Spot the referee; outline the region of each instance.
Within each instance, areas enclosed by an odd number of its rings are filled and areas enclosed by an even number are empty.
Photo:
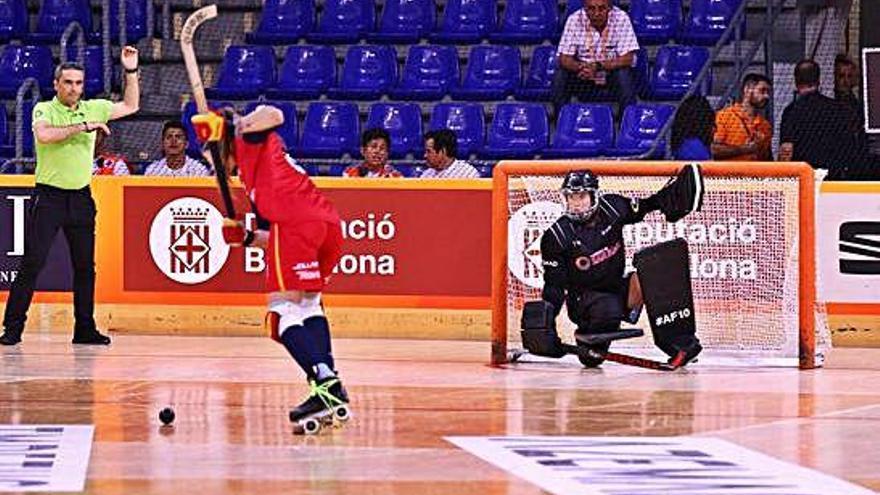
[[[33,108],[33,128],[36,144],[36,184],[26,226],[26,241],[23,259],[8,298],[3,321],[4,333],[0,338],[0,345],[15,345],[20,342],[37,277],[44,266],[50,248],[59,229],[63,230],[69,246],[74,275],[73,287],[75,321],[73,343],[103,345],[110,344],[110,338],[98,332],[94,318],[95,263],[94,259],[96,207],[89,188],[96,132],[110,133],[107,122],[133,114],[139,110],[138,54],[134,47],[126,46],[121,51],[121,63],[125,72],[125,88],[122,103],[101,99],[83,100],[84,69],[80,64],[68,62],[57,66],[54,75],[55,97],[50,101],[40,102]]]

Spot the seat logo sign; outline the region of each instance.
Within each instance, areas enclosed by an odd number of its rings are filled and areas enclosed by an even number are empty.
[[[839,269],[842,274],[880,275],[880,222],[844,222],[839,229],[839,248],[840,252]]]
[[[222,235],[222,214],[210,203],[200,198],[184,197],[167,203],[155,216],[151,226],[149,239],[151,256],[157,267],[169,278],[179,283],[191,285],[205,282],[219,273],[225,263],[229,253],[229,247],[224,241]]]
[[[527,286],[538,289],[543,286],[543,272],[540,246],[542,234],[563,214],[563,205],[550,201],[538,201],[529,203],[518,209],[508,221],[508,268],[515,278]]]

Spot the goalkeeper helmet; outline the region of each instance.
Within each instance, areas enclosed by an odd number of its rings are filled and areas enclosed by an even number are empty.
[[[588,170],[569,171],[564,178],[561,190],[566,202],[566,215],[573,220],[578,221],[585,221],[590,219],[598,208],[600,194],[599,189],[599,181],[595,174]]]

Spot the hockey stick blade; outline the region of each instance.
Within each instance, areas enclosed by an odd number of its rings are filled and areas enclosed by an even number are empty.
[[[585,355],[587,357],[594,359],[603,359],[625,365],[655,370],[662,371],[673,371],[678,368],[666,363],[628,355],[611,352],[603,352],[601,351],[568,344],[563,344],[563,348],[569,353],[579,356]]]
[[[193,45],[194,37],[197,29],[205,22],[218,16],[216,5],[208,5],[197,10],[186,19],[181,34],[181,50],[197,110],[200,114],[208,112],[209,108]],[[229,184],[226,168],[222,162],[218,143],[210,141],[206,145],[210,155],[210,159],[212,163],[226,214],[227,218],[235,218],[236,214]]]

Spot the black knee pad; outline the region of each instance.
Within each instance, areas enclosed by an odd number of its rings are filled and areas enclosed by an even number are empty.
[[[524,347],[531,353],[535,355],[558,358],[562,357],[565,353],[555,327],[555,312],[553,306],[545,301],[532,301],[525,303],[521,319],[521,336]]]
[[[618,331],[623,317],[625,304],[620,294],[607,292],[594,292],[590,291],[582,295],[579,301],[578,333],[608,333]]]

